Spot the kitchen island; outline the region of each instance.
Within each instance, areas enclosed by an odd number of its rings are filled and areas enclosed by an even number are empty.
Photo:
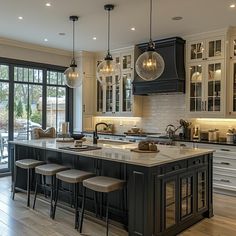
[[[99,175],[103,175],[123,179],[127,181],[127,187],[125,191],[117,194],[111,195],[110,208],[110,218],[115,222],[119,222],[126,226],[130,236],[139,235],[147,236],[156,235],[175,235],[204,218],[213,216],[212,195],[212,156],[213,150],[158,145],[159,153],[139,153],[131,152],[130,149],[137,147],[137,144],[108,143],[96,144],[100,149],[84,151],[66,150],[62,147],[73,145],[70,143],[60,143],[55,141],[55,139],[48,139],[46,140],[16,141],[11,142],[10,149],[12,171],[14,171],[14,161],[19,159],[32,158],[65,165],[87,171],[91,171]],[[87,214],[94,214],[93,193],[88,191],[86,203]],[[26,172],[19,170],[21,177],[14,180],[18,188],[25,189],[26,185]],[[105,216],[105,202],[102,195],[98,199],[100,216]],[[79,198],[82,198],[82,189],[80,188]],[[86,145],[93,146],[89,141]],[[69,201],[65,197],[63,201]]]

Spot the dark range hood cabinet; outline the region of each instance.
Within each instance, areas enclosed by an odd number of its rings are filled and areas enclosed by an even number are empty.
[[[156,49],[159,54],[163,57],[165,64],[165,68],[163,74],[157,79],[152,81],[148,81],[142,80],[136,73],[133,82],[133,95],[148,95],[154,93],[185,93],[185,70],[184,65],[185,59],[184,61],[185,47],[185,40],[179,37],[170,38],[159,40],[154,41],[156,45]],[[143,43],[136,46],[137,50],[141,53],[147,49],[147,43]]]

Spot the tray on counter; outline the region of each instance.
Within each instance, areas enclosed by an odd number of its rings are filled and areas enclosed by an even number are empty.
[[[59,149],[67,150],[72,151],[78,152],[85,151],[90,151],[94,150],[101,149],[101,147],[98,147],[85,145],[80,147],[69,146],[63,147],[59,147]]]

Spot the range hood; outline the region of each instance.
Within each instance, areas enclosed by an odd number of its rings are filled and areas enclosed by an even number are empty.
[[[159,54],[163,57],[165,64],[165,68],[163,73],[158,79],[151,81],[143,81],[136,73],[133,82],[133,95],[148,95],[154,93],[185,93],[185,70],[184,66],[185,40],[179,37],[170,38],[159,40],[154,41],[156,45],[156,49]],[[143,43],[136,46],[137,50],[141,53],[147,49],[147,43]]]

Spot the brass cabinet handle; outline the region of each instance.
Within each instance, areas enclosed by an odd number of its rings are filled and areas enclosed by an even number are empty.
[[[230,165],[230,163],[226,162],[213,162],[213,164],[217,164],[226,165]]]
[[[227,183],[231,183],[230,180],[220,179],[213,179],[213,181],[222,182]]]
[[[223,151],[229,151],[231,150],[227,149],[222,148],[222,149],[219,150]]]

